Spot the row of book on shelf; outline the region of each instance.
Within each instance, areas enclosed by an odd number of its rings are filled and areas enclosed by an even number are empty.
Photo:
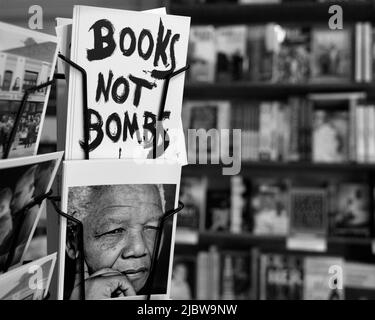
[[[241,129],[241,140],[232,138],[232,149],[241,150],[241,159],[245,161],[269,160],[274,161],[305,161],[338,163],[345,162],[371,163],[375,162],[375,106],[365,100],[366,94],[359,93],[322,93],[310,94],[304,97],[298,96],[290,97],[286,100],[272,101],[261,101],[257,100],[239,101],[214,100],[202,101],[196,100],[186,101],[183,110],[184,130],[188,133],[188,129],[205,129],[208,133],[211,128],[221,129]],[[212,136],[211,143],[207,144],[211,160],[219,158],[219,147],[224,148],[225,139],[221,139],[218,134]],[[194,139],[188,139],[188,151],[190,157],[195,158],[197,152],[202,151]]]
[[[354,25],[346,25],[342,30],[330,30],[327,25],[322,26],[300,27],[270,23],[262,25],[230,25],[216,27],[212,25],[198,25],[191,28],[188,60],[191,66],[188,79],[193,82],[198,81],[210,82],[221,81],[243,81],[266,82],[298,83],[309,82],[315,83],[358,82],[370,82],[373,78],[373,57],[374,53],[373,40],[373,30],[370,22],[359,22]]]
[[[183,242],[194,242],[194,234],[201,232],[217,232],[239,234],[251,234],[261,236],[288,236],[293,233],[318,234],[324,237],[347,237],[370,238],[373,230],[373,213],[371,212],[370,197],[373,191],[368,184],[358,182],[328,181],[323,181],[309,187],[301,186],[301,182],[296,180],[280,178],[248,178],[240,175],[231,177],[230,186],[226,188],[208,187],[208,179],[204,177],[183,177],[181,184],[181,200],[186,205],[177,221],[177,240]]]
[[[196,254],[182,254],[176,255],[174,262],[171,287],[171,298],[179,299],[215,300],[219,299],[228,300],[322,300],[371,300],[375,299],[375,265],[368,263],[346,260],[337,256],[324,256],[263,252],[256,248],[245,250],[220,250],[212,245],[207,251],[200,251]]]

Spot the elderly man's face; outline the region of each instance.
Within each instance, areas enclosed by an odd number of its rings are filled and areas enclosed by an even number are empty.
[[[109,267],[122,273],[130,280],[137,293],[145,284],[149,275],[156,233],[159,225],[159,220],[163,214],[159,192],[155,185],[121,185],[113,187],[96,199],[92,199],[96,204],[96,211],[87,215],[83,221],[84,231],[85,258],[90,273]]]

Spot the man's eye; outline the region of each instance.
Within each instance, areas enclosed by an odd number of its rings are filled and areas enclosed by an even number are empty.
[[[161,227],[151,225],[147,225],[143,228],[146,230],[159,230],[160,228]]]
[[[112,235],[119,234],[125,231],[125,229],[121,228],[116,228],[118,229],[114,229],[109,231],[102,234],[102,236],[107,235]]]

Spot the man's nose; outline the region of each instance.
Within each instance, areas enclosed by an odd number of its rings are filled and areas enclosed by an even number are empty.
[[[135,257],[139,257],[144,256],[147,252],[147,250],[143,235],[141,230],[131,230],[128,235],[122,254],[123,258]]]

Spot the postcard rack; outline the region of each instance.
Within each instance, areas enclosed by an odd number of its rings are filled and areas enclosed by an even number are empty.
[[[56,203],[61,201],[60,196],[52,196],[52,189],[51,191],[37,197],[29,204],[22,208],[20,212],[21,218],[10,241],[10,248],[4,268],[4,274],[9,269],[13,260],[17,246],[17,241],[26,215],[29,210],[36,205],[41,205],[44,200],[50,200],[57,214],[66,219],[77,226],[77,230],[78,250],[82,253],[84,249],[83,225],[81,221],[62,211]],[[150,301],[156,272],[163,230],[166,222],[172,217],[183,209],[184,205],[180,200],[178,207],[164,213],[159,223],[159,227],[156,234],[156,241],[153,251],[149,278],[146,285],[146,299]],[[86,70],[60,53],[58,53],[58,57],[81,73],[82,85],[83,95],[82,93],[83,113],[83,124],[84,140],[82,146],[84,150],[84,159],[89,161],[89,125],[90,121],[88,113],[87,84],[87,74]],[[49,81],[25,90],[20,106],[17,112],[13,127],[10,133],[6,147],[3,153],[3,159],[8,159],[22,116],[25,110],[27,101],[30,94],[54,84],[56,80],[65,79],[65,75],[56,73]],[[163,116],[167,97],[170,80],[179,74],[188,70],[188,65],[165,75],[157,121],[156,133],[163,131],[159,130],[163,120]],[[80,284],[80,299],[85,301],[85,282],[84,257],[81,253],[79,256]],[[165,150],[158,150],[157,142],[159,136],[155,136],[153,140],[153,159],[157,158]],[[49,293],[47,293],[45,298],[49,298]],[[160,145],[164,148],[164,143]]]

